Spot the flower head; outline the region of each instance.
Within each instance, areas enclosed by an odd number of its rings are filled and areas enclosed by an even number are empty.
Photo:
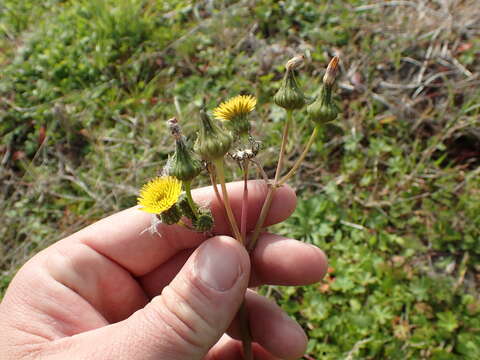
[[[141,188],[137,203],[141,206],[140,209],[146,212],[154,214],[160,214],[170,209],[174,205],[175,205],[180,195],[182,182],[173,176],[161,176],[163,177],[158,177],[150,181]]]
[[[224,102],[212,111],[215,118],[224,121],[229,121],[239,117],[243,117],[248,114],[254,110],[258,99],[251,95],[238,95]]]

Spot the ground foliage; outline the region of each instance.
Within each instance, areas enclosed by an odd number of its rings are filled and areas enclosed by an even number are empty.
[[[480,247],[480,104],[480,16],[476,0],[426,1],[214,1],[106,0],[102,1],[4,0],[0,5],[0,208],[2,212],[0,231],[0,285],[4,290],[18,266],[46,245],[112,212],[134,204],[137,189],[161,167],[172,145],[165,133],[164,120],[177,114],[189,134],[193,134],[197,109],[204,102],[211,108],[238,92],[258,96],[256,133],[266,136],[260,158],[269,170],[277,153],[283,112],[271,103],[282,76],[284,62],[291,56],[302,51],[308,59],[298,80],[310,95],[318,86],[326,61],[334,54],[343,58],[337,94],[344,113],[338,123],[327,128],[294,182],[301,198],[297,212],[276,230],[322,247],[330,257],[330,272],[321,284],[300,288],[267,287],[263,290],[302,323],[311,338],[307,358],[338,359],[480,359],[480,301],[478,294]],[[293,157],[300,150],[299,139],[307,137],[311,128],[301,112],[295,114],[294,132],[288,150]]]

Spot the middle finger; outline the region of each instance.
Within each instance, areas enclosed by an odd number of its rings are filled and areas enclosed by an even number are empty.
[[[306,285],[321,281],[327,269],[327,260],[325,254],[317,247],[293,239],[289,239],[278,235],[265,233],[261,236],[251,257],[252,261],[252,267],[251,278],[249,286],[258,286],[263,284],[276,285]],[[194,249],[188,249],[180,252],[169,260],[149,273],[138,278],[146,293],[151,298],[161,293],[162,289],[170,283],[186,262]]]

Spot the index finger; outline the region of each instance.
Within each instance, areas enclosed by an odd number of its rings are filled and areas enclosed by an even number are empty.
[[[139,210],[137,206],[115,214],[87,227],[63,241],[78,241],[82,242],[126,269],[135,276],[145,275],[165,262],[181,250],[198,246],[206,237],[205,233],[200,233],[189,230],[179,225],[172,225],[158,224],[157,229],[161,236],[145,231],[151,224],[151,215]],[[286,184],[275,191],[270,211],[265,222],[265,227],[282,221],[289,217],[296,207],[296,199],[295,192]],[[217,199],[211,186],[192,191],[195,201],[201,204],[208,204],[213,214],[215,223],[214,234],[231,234],[223,205]],[[258,180],[253,180],[248,183],[249,188],[247,230],[253,230],[258,218],[268,190],[266,182]],[[235,182],[227,184],[228,191],[233,212],[239,224],[240,218],[243,193],[243,182]]]

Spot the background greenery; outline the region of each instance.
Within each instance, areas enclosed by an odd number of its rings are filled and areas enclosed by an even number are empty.
[[[255,131],[265,136],[261,160],[272,175],[284,112],[270,103],[289,57],[301,51],[308,59],[299,79],[307,94],[314,93],[330,56],[340,55],[343,66],[336,93],[343,112],[337,123],[327,128],[294,181],[301,199],[294,215],[276,230],[322,247],[330,258],[329,274],[322,283],[302,288],[270,287],[263,289],[303,325],[311,338],[305,359],[480,359],[480,300],[478,294],[480,275],[480,78],[480,13],[477,0],[352,1],[251,1],[76,0],[3,0],[0,6],[0,239],[0,284],[3,293],[15,271],[28,257],[56,240],[108,214],[134,204],[137,189],[161,167],[172,144],[165,134],[165,119],[177,114],[189,135],[194,133],[197,108],[205,100],[209,108],[237,93],[251,93],[259,98]],[[295,114],[295,127],[288,153],[293,159],[301,149],[299,139],[308,137],[311,128],[301,111]]]

